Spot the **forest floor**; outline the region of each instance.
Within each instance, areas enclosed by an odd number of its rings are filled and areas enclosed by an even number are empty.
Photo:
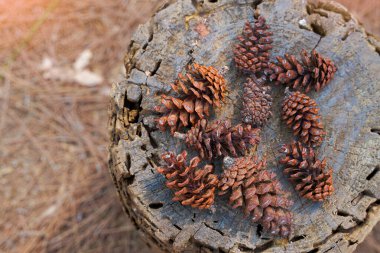
[[[123,59],[130,37],[138,25],[145,22],[164,1],[160,0],[64,0],[0,1],[0,28],[1,32],[0,49],[0,178],[2,202],[0,209],[0,252],[149,252],[153,251],[142,241],[141,235],[123,212],[107,168],[107,147],[108,143],[107,114],[110,86],[124,77]],[[340,0],[352,11],[370,32],[380,36],[380,0]],[[359,247],[357,252],[380,252],[380,225]]]

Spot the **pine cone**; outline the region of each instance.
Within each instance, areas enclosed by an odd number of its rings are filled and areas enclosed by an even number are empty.
[[[229,166],[225,169],[219,184],[219,195],[223,195],[230,191],[231,193],[229,200],[233,208],[242,207],[246,215],[252,214],[252,221],[257,222],[262,225],[265,231],[274,235],[278,235],[282,237],[288,237],[291,231],[292,215],[288,209],[293,203],[285,197],[278,180],[276,179],[275,174],[266,170],[266,157],[261,161],[255,156],[237,158],[232,162],[228,161]],[[227,160],[232,158],[225,158]]]
[[[306,94],[313,86],[316,92],[317,91],[326,86],[333,77],[337,69],[333,62],[328,58],[322,56],[314,50],[312,51],[310,57],[305,50],[302,50],[301,55],[302,63],[298,61],[294,55],[285,54],[285,58],[277,56],[277,63],[269,63],[269,70],[266,70],[266,74],[270,74],[269,79],[277,84],[283,84],[298,90],[305,89]]]
[[[300,137],[301,142],[314,147],[318,146],[322,143],[325,133],[323,129],[323,125],[320,121],[319,109],[315,101],[306,95],[299,92],[288,92],[284,100],[283,105],[283,119],[289,127],[293,129],[293,134]]]
[[[232,127],[229,120],[218,121],[210,125],[208,123],[205,119],[203,119],[190,129],[185,136],[185,140],[188,146],[198,151],[200,157],[210,160],[216,157],[230,155],[235,157],[244,154],[248,148],[248,145],[254,145],[259,143],[260,139],[259,135],[260,133],[260,129],[251,127],[250,125],[244,125],[240,124]]]
[[[157,171],[165,176],[167,180],[166,186],[175,192],[175,196],[172,201],[178,201],[183,205],[189,205],[194,208],[209,209],[214,202],[215,194],[215,190],[218,184],[218,177],[214,174],[212,174],[213,170],[213,165],[205,165],[203,169],[197,169],[198,165],[201,161],[199,157],[192,158],[188,167],[186,164],[187,152],[185,150],[177,156],[172,152],[163,153],[162,158],[167,165],[163,166],[157,168]]]
[[[194,124],[209,115],[209,111],[210,107],[215,106],[220,107],[226,96],[226,81],[218,72],[215,68],[203,66],[196,63],[189,67],[185,76],[180,73],[175,84],[170,84],[173,90],[180,95],[180,98],[164,95],[161,96],[161,101],[164,106],[155,106],[156,111],[165,114],[158,119],[158,126],[163,132],[168,125],[173,133],[183,127]]]
[[[305,147],[299,142],[294,142],[289,145],[283,145],[280,151],[282,153],[286,156],[280,159],[280,163],[286,165],[284,172],[289,175],[290,180],[296,185],[296,189],[302,197],[316,201],[322,201],[332,194],[334,190],[332,179],[332,167],[325,171],[326,165],[326,159],[321,160],[316,159],[313,149],[309,147]]]
[[[268,67],[269,59],[269,52],[272,48],[271,44],[272,42],[271,35],[273,34],[267,30],[270,28],[267,24],[266,26],[266,21],[264,17],[260,16],[254,21],[254,27],[252,27],[248,21],[245,24],[242,35],[237,37],[239,43],[235,46],[234,53],[235,56],[234,59],[237,67],[243,71],[252,73],[256,73],[262,71]]]
[[[268,86],[263,86],[256,83],[252,78],[248,78],[246,83],[244,83],[243,107],[242,116],[242,121],[245,123],[257,126],[263,126],[272,115],[271,108],[272,102],[272,98],[270,94],[269,95],[270,87]]]

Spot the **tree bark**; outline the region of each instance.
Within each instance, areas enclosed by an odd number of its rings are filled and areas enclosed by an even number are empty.
[[[113,86],[109,126],[111,137],[109,168],[125,210],[149,242],[168,252],[187,250],[233,252],[352,252],[380,219],[380,108],[380,73],[379,42],[365,31],[345,8],[333,2],[290,0],[262,1],[254,0],[239,0],[197,1],[185,0],[173,3],[160,9],[150,21],[138,28],[129,46],[125,61],[127,80]],[[160,94],[170,92],[170,85],[189,62],[194,61],[204,65],[211,65],[225,71],[229,90],[229,99],[223,108],[215,111],[213,118],[228,118],[237,123],[240,118],[242,87],[246,77],[237,71],[232,60],[232,47],[246,20],[253,21],[253,16],[256,11],[265,17],[273,32],[273,44],[272,57],[288,52],[297,55],[303,49],[309,51],[314,49],[333,60],[338,68],[335,77],[329,85],[318,93],[312,92],[310,96],[317,101],[327,133],[325,140],[319,150],[319,155],[327,158],[334,171],[335,193],[324,203],[316,203],[301,199],[285,177],[278,163],[278,148],[280,144],[289,142],[293,137],[279,117],[285,87],[273,87],[272,94],[274,98],[273,111],[274,115],[262,132],[262,140],[257,152],[267,154],[268,169],[275,172],[286,190],[290,191],[293,200],[294,228],[289,242],[262,237],[255,225],[239,211],[228,206],[226,197],[218,198],[212,210],[199,211],[171,201],[173,194],[165,185],[164,177],[157,173],[154,167],[160,163],[160,155],[166,150],[178,152],[185,148],[183,142],[170,136],[168,132],[161,132],[155,127],[153,107],[159,103]],[[220,163],[216,163],[217,173],[222,173]]]

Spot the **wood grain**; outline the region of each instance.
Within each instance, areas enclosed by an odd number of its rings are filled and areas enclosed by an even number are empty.
[[[165,251],[201,250],[207,252],[214,250],[231,252],[352,252],[379,219],[380,148],[379,71],[379,41],[369,36],[345,8],[332,2],[286,0],[270,1],[232,1],[226,0],[197,2],[188,0],[176,2],[158,11],[152,19],[137,30],[128,49],[125,62],[128,79],[114,86],[110,110],[110,170],[125,210],[143,232],[148,240]],[[273,239],[263,234],[237,210],[228,207],[226,198],[217,199],[214,208],[208,211],[198,211],[171,201],[172,193],[164,186],[164,178],[155,171],[154,166],[160,163],[160,154],[166,150],[179,151],[185,148],[183,143],[156,129],[154,121],[155,115],[153,108],[159,101],[159,94],[170,92],[170,84],[189,62],[195,61],[205,65],[213,65],[220,70],[229,69],[226,74],[230,91],[228,101],[222,109],[215,111],[213,118],[230,118],[234,123],[240,120],[242,85],[246,77],[236,70],[233,64],[231,47],[247,19],[251,21],[256,10],[266,17],[273,30],[274,48],[272,55],[282,55],[286,52],[297,54],[303,49],[310,50],[316,48],[320,53],[331,58],[339,68],[334,79],[322,92],[310,94],[320,106],[322,118],[328,134],[318,153],[320,157],[326,157],[334,170],[335,195],[323,203],[314,203],[300,198],[284,176],[277,162],[279,145],[292,139],[291,133],[280,120],[280,107],[284,91],[284,87],[273,87],[272,94],[274,98],[274,116],[263,130],[263,140],[257,152],[267,154],[269,169],[277,174],[284,187],[292,193],[294,218],[294,229],[289,242]],[[142,97],[139,102],[129,102],[128,97],[137,97],[126,92],[131,85],[141,87]],[[215,161],[217,172],[221,174],[221,161]],[[199,27],[206,29],[208,33],[199,32]]]

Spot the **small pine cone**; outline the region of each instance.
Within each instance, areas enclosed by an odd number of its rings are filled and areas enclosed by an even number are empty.
[[[210,66],[208,67],[195,63],[187,69],[187,74],[185,75],[179,74],[176,83],[171,85],[172,89],[179,94],[181,98],[164,95],[161,96],[161,102],[164,106],[156,106],[155,111],[165,114],[157,120],[159,129],[164,131],[168,125],[171,130],[171,134],[183,127],[194,124],[209,115],[209,109],[213,106],[220,107],[226,96],[226,82],[223,76],[219,74],[215,68]]]
[[[248,148],[248,145],[255,145],[259,143],[260,139],[259,135],[260,133],[260,129],[251,127],[250,125],[244,125],[240,124],[232,127],[229,120],[218,121],[210,125],[208,124],[207,120],[204,119],[199,122],[187,132],[185,139],[188,146],[198,151],[200,157],[210,160],[216,157],[230,155],[234,157],[244,154]]]
[[[257,156],[243,157],[235,159],[234,162],[228,162],[230,165],[225,168],[224,172],[219,182],[219,195],[223,195],[230,191],[231,193],[229,200],[233,208],[242,207],[246,215],[252,214],[252,221],[260,223],[266,232],[283,237],[288,237],[291,231],[292,215],[288,209],[293,203],[285,197],[280,184],[273,173],[266,170],[266,158],[259,162]],[[225,160],[232,158],[225,158]]]
[[[292,128],[294,136],[299,136],[301,142],[314,147],[318,146],[322,143],[324,134],[326,134],[323,129],[323,125],[320,121],[319,109],[315,101],[306,95],[299,92],[288,92],[284,100],[283,104],[282,113],[282,118],[291,129]]]
[[[256,73],[262,71],[268,67],[270,53],[268,52],[272,49],[271,45],[272,41],[271,37],[272,33],[268,31],[269,27],[266,23],[265,17],[259,16],[254,23],[254,27],[252,27],[248,21],[245,24],[242,35],[237,37],[239,43],[235,46],[234,53],[235,57],[234,58],[236,65],[238,68],[245,72]]]
[[[277,56],[277,63],[270,63],[266,74],[270,74],[269,79],[277,84],[283,84],[298,90],[304,89],[307,94],[314,86],[315,92],[326,86],[333,77],[337,69],[333,62],[328,58],[321,55],[314,50],[312,51],[310,57],[305,50],[302,50],[301,55],[302,63],[298,61],[294,55],[285,54],[284,58]]]
[[[184,206],[188,205],[194,208],[203,209],[209,209],[214,202],[215,194],[215,190],[218,184],[218,177],[214,174],[212,174],[213,170],[213,165],[205,165],[203,169],[198,169],[198,165],[201,161],[199,157],[192,158],[188,166],[186,164],[187,152],[183,151],[182,153],[176,156],[173,152],[167,152],[162,155],[162,158],[167,165],[156,168],[158,172],[164,175],[167,180],[166,185],[168,188],[173,190],[175,195],[172,201],[178,201]]]
[[[268,86],[263,86],[257,83],[252,79],[248,78],[246,83],[244,83],[243,107],[242,114],[242,121],[245,123],[257,126],[261,126],[265,124],[272,115],[271,108],[272,102],[272,98],[270,94],[269,95],[270,87]]]
[[[329,168],[326,172],[326,159],[321,160],[316,159],[314,151],[311,147],[305,147],[299,142],[294,142],[289,145],[283,145],[280,152],[286,155],[280,159],[280,163],[286,166],[284,172],[289,175],[290,180],[295,184],[295,189],[299,192],[302,197],[315,201],[322,201],[332,194],[334,190],[332,179],[332,168]]]
[[[167,126],[169,126],[172,134],[183,127],[196,124],[200,119],[204,118],[204,115],[209,116],[209,111],[210,105],[207,103],[199,99],[195,99],[190,96],[184,100],[177,98],[169,96],[163,94],[161,97],[161,102],[164,106],[156,106],[155,109],[158,112],[164,114],[164,115],[157,119],[159,129],[162,131],[165,131]]]

